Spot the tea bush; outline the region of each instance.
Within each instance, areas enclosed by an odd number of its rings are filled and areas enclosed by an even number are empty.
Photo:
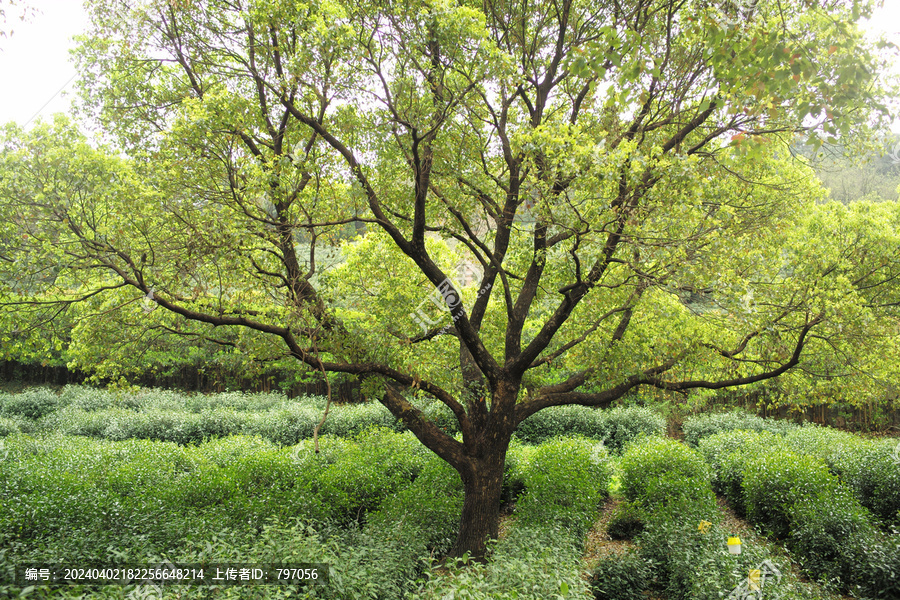
[[[533,444],[538,444],[553,437],[563,435],[578,435],[602,441],[612,451],[619,452],[628,441],[644,436],[664,435],[666,431],[665,419],[647,407],[616,407],[612,409],[600,409],[578,406],[560,406],[546,409],[534,414],[520,424],[515,434],[522,441]]]
[[[632,503],[626,502],[622,502],[613,511],[607,523],[607,532],[613,540],[631,539],[643,531],[644,525],[644,513]]]
[[[715,512],[707,517],[711,524],[702,532],[698,527],[697,514],[685,513],[684,509],[690,506],[673,504],[660,509],[649,518],[646,529],[637,539],[640,556],[652,566],[657,588],[670,600],[719,600],[725,597],[761,597],[756,595],[746,596],[737,591],[746,581],[751,570],[763,568],[764,561],[770,561],[783,575],[780,581],[768,579],[761,590],[763,598],[780,598],[784,600],[820,600],[820,596],[796,579],[790,572],[790,567],[772,556],[764,545],[743,542],[741,555],[729,554],[726,544],[727,536],[735,534],[721,526],[719,513]]]
[[[668,486],[704,489],[709,487],[711,472],[709,467],[698,452],[668,438],[651,438],[631,443],[627,446],[620,462],[622,472],[621,489],[626,499],[632,502],[638,501],[646,505],[652,505],[658,502],[665,502],[665,492],[661,490]],[[678,479],[689,483],[678,483]]]
[[[842,455],[840,468],[842,479],[854,492],[862,505],[871,510],[886,526],[900,527],[900,460],[897,440],[872,441],[855,447]]]
[[[420,404],[423,414],[441,429],[451,435],[455,435],[459,433],[459,424],[451,409],[439,401],[426,401]]]
[[[17,394],[0,394],[0,416],[9,417],[17,416],[33,420],[39,419],[57,409],[59,402],[58,395],[48,388],[33,388]]]
[[[331,507],[331,517],[343,521],[360,518],[368,511],[377,509],[384,498],[410,485],[427,462],[429,451],[422,446],[411,433],[398,434],[386,429],[371,429],[353,439],[353,444],[346,445],[336,461],[315,474],[315,484],[318,488],[316,494],[326,506]]]
[[[721,527],[721,517],[710,482],[710,471],[699,452],[672,440],[657,438],[629,444],[621,460],[622,488],[630,502],[623,511],[623,522],[631,509],[632,518],[640,519],[642,532],[635,538],[641,559],[651,567],[655,586],[671,600],[715,600],[727,596],[747,577],[742,575],[770,557],[763,549],[753,548],[736,557],[728,553],[725,543],[728,532]],[[787,581],[767,586],[766,592],[785,598],[804,597],[795,590],[794,582]],[[705,528],[697,527],[703,520],[708,522]]]
[[[620,554],[614,554],[603,557],[593,570],[590,583],[595,600],[641,600],[647,597],[643,594],[649,587],[652,576],[652,565],[635,551],[630,551]]]
[[[367,522],[371,527],[385,530],[396,528],[423,542],[428,549],[439,555],[448,552],[456,538],[463,501],[463,487],[458,473],[437,456],[429,456],[421,471],[412,484],[385,498],[378,509],[368,515]]]
[[[877,533],[870,520],[870,515],[852,498],[847,490],[841,489],[833,496],[817,495],[800,499],[792,506],[790,515],[791,529],[788,544],[807,572],[814,576],[829,580],[844,588],[853,578],[851,574],[857,566],[866,562],[858,542],[867,539],[874,539]]]
[[[790,447],[796,451],[817,457],[824,461],[834,474],[841,475],[847,456],[866,443],[863,439],[854,434],[816,425],[808,425],[796,428],[785,436],[785,440]]]
[[[322,433],[331,433],[338,436],[347,437],[356,435],[372,427],[380,427],[400,431],[405,429],[399,421],[381,404],[376,401],[352,405],[344,405],[333,407],[322,426]],[[317,411],[313,425],[317,424],[321,418],[323,411]]]
[[[636,406],[628,407],[617,406],[604,412],[603,437],[604,444],[612,451],[621,452],[629,442],[645,437],[664,436],[666,432],[666,419],[649,408]]]
[[[709,414],[703,414],[687,418],[684,423],[682,428],[685,435],[685,442],[693,447],[697,447],[701,439],[725,431],[743,430],[750,431],[768,431],[775,434],[782,435],[797,428],[796,424],[787,421],[771,419],[765,419],[748,413],[736,412]]]
[[[782,448],[765,453],[746,462],[743,483],[748,516],[753,521],[778,538],[787,539],[788,546],[810,573],[860,597],[875,598],[893,598],[900,589],[900,542],[894,536],[886,536],[875,526],[871,513],[861,505],[851,489],[841,484],[822,459],[808,454],[801,454]]]
[[[777,449],[750,459],[745,465],[743,482],[744,498],[749,519],[758,524],[777,539],[784,539],[790,531],[790,517],[794,504],[803,499],[837,494],[840,488],[839,480],[829,470],[822,459],[786,450]]]
[[[540,411],[525,419],[518,427],[515,433],[516,437],[522,441],[531,444],[539,444],[553,437],[570,434],[577,434],[601,441],[605,430],[603,426],[604,419],[602,410],[580,406],[555,406]]]
[[[542,526],[514,527],[506,538],[496,543],[489,561],[485,564],[468,564],[462,567],[459,562],[449,562],[447,573],[431,572],[410,597],[419,600],[443,600],[451,598],[462,600],[513,600],[582,599],[591,597],[587,582],[582,578],[580,542],[564,529],[546,525]]]
[[[12,418],[0,417],[0,437],[8,436],[12,434],[21,432],[18,421]]]
[[[778,447],[785,447],[784,437],[765,431],[756,431],[734,430],[721,432],[699,440],[699,449],[713,470],[713,488],[719,493],[724,495],[739,515],[746,515],[746,508],[744,503],[743,480],[745,463],[756,455]]]
[[[58,532],[113,532],[127,537],[137,535],[159,547],[170,547],[183,537],[185,527],[191,522],[208,521],[230,526],[257,528],[269,518],[305,517],[312,520],[349,522],[378,507],[384,498],[401,490],[421,471],[427,453],[411,435],[372,430],[349,441],[323,436],[320,455],[310,447],[279,449],[270,442],[252,438],[224,439],[189,447],[138,440],[116,442],[68,436],[35,439],[19,434],[6,438],[8,456],[0,468],[0,534],[28,546],[58,536]]]
[[[560,437],[549,440],[534,448],[515,468],[521,473],[525,491],[517,503],[516,512],[519,521],[524,524],[559,524],[572,529],[573,535],[580,536],[592,525],[598,505],[607,493],[610,476],[607,451],[601,442],[582,437]]]
[[[278,408],[255,414],[250,418],[244,428],[243,433],[262,437],[284,446],[292,446],[303,440],[311,438],[316,425],[321,418],[321,412],[311,406],[303,404],[296,404]]]

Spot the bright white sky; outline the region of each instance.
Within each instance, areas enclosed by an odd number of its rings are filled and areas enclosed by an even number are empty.
[[[80,0],[30,0],[29,4],[36,7],[39,13],[23,24],[16,17],[5,25],[5,29],[14,29],[13,35],[8,38],[0,37],[0,96],[0,124],[15,121],[20,124],[25,124],[36,115],[46,118],[56,112],[66,112],[70,106],[75,68],[69,60],[69,49],[75,45],[71,37],[85,30],[87,22]],[[900,3],[895,0],[885,0],[886,6],[867,24],[870,31],[887,33],[895,43],[900,44]],[[894,121],[894,131],[900,132],[900,114]]]

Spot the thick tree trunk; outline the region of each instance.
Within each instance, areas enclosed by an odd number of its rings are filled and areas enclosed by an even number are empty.
[[[494,443],[484,447],[478,458],[472,460],[462,474],[464,489],[464,501],[457,541],[449,554],[460,558],[465,554],[479,561],[484,557],[487,542],[498,537],[499,519],[505,460],[509,442],[509,434],[494,439]]]

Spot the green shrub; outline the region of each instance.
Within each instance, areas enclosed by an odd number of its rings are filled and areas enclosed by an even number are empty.
[[[657,588],[669,600],[719,600],[730,595],[745,581],[751,569],[758,569],[766,559],[775,562],[762,545],[744,543],[741,555],[728,554],[726,538],[734,533],[725,530],[715,517],[706,531],[700,531],[696,519],[685,517],[682,507],[666,506],[651,516],[646,529],[637,539],[640,556],[652,566]],[[815,596],[798,594],[790,577],[788,567],[775,565],[786,575],[781,582],[767,581],[763,590],[763,598],[793,598],[804,597],[813,600]]]
[[[379,509],[368,515],[367,522],[370,527],[385,530],[397,528],[422,541],[430,550],[439,555],[447,552],[455,540],[459,525],[463,499],[463,487],[458,473],[445,462],[436,456],[429,456],[422,469],[411,485],[385,498]]]
[[[612,451],[621,452],[628,443],[643,437],[664,436],[666,432],[666,421],[662,416],[648,408],[635,406],[629,407],[618,406],[604,412],[603,437],[604,444]]]
[[[787,434],[784,441],[795,451],[815,456],[824,461],[835,474],[841,475],[847,456],[866,443],[858,436],[851,433],[812,424],[797,428]]]
[[[377,402],[361,403],[363,404],[333,406],[322,427],[321,433],[329,433],[343,437],[352,437],[372,427],[380,427],[397,431],[401,430],[400,423],[383,405]],[[314,420],[312,424],[313,428],[321,419],[322,411],[316,411]]]
[[[459,424],[452,410],[440,401],[430,401],[421,405],[421,409],[424,415],[441,429],[451,435],[456,435],[459,431]]]
[[[900,539],[896,533],[891,536],[879,536],[874,539],[861,536],[851,541],[855,551],[847,554],[857,557],[855,562],[848,565],[851,575],[851,583],[847,589],[854,597],[865,598],[873,598],[881,600],[895,600],[900,597]]]
[[[554,437],[570,434],[576,434],[602,441],[605,432],[603,410],[580,406],[554,406],[537,412],[526,419],[517,427],[515,434],[517,438],[524,442],[532,444],[539,444]]]
[[[627,442],[645,436],[664,435],[666,431],[665,419],[647,407],[616,407],[612,409],[601,409],[579,406],[558,406],[545,409],[531,416],[520,424],[515,435],[524,442],[538,444],[553,437],[563,435],[578,435],[602,441],[612,451],[619,452]]]
[[[41,422],[41,428],[46,431],[50,431],[68,435],[94,437],[103,437],[104,431],[110,423],[120,418],[128,418],[133,412],[120,409],[112,409],[89,412],[72,405],[66,406],[43,418]],[[118,439],[125,438],[124,434]]]
[[[21,431],[19,424],[16,420],[12,418],[0,417],[0,437],[4,437],[13,434],[22,432]]]
[[[800,560],[805,570],[813,576],[831,580],[844,587],[854,579],[852,575],[856,567],[865,561],[859,552],[861,543],[865,540],[875,540],[877,533],[868,513],[846,489],[839,489],[836,495],[821,494],[800,499],[792,506],[790,515],[791,527],[788,546]]]
[[[713,470],[713,489],[724,496],[739,515],[746,514],[742,483],[745,464],[762,451],[766,451],[786,445],[783,437],[767,431],[755,431],[733,430],[719,433],[700,439],[699,449]]]
[[[517,438],[513,437],[507,452],[504,468],[504,478],[501,502],[506,503],[516,500],[522,493],[525,488],[524,474],[527,463],[537,446],[520,442]]]
[[[428,452],[411,433],[396,433],[385,429],[377,428],[366,431],[353,439],[353,443],[344,445],[336,461],[316,472],[309,484],[317,487],[316,494],[330,510],[333,518],[343,521],[358,519],[367,512],[378,508],[384,498],[410,485],[426,463]]]
[[[134,409],[139,408],[139,404],[132,395],[79,385],[67,385],[59,392],[59,405],[76,408],[86,411],[93,411],[111,408],[123,408]]]
[[[608,488],[610,474],[607,451],[601,442],[582,437],[560,437],[548,441],[534,448],[516,468],[521,471],[525,492],[519,499],[515,512],[522,524],[538,524],[555,523],[570,527],[580,536],[590,527],[596,515],[598,503],[605,497]]]
[[[900,526],[900,461],[897,440],[867,442],[856,446],[842,455],[840,468],[843,481],[852,489],[863,506],[867,507],[888,526]]]
[[[725,431],[741,430],[752,431],[768,431],[780,435],[784,435],[798,426],[790,422],[771,419],[766,419],[744,412],[729,412],[731,413],[703,414],[691,417],[685,420],[682,428],[685,435],[685,440],[691,447],[696,447],[701,439]]]
[[[238,434],[244,431],[251,417],[245,412],[239,412],[232,408],[224,407],[218,407],[202,411],[199,413],[199,428],[202,432],[203,438],[225,437]]]
[[[593,571],[590,583],[595,600],[640,600],[646,597],[643,592],[648,589],[652,575],[652,567],[650,563],[635,552],[626,552],[622,554],[616,554],[603,557]]]
[[[405,597],[413,588],[418,574],[426,568],[429,557],[424,545],[414,538],[396,536],[353,525],[342,529],[328,524],[312,525],[293,519],[289,521],[275,520],[265,524],[257,533],[214,525],[208,530],[192,530],[187,534],[185,543],[168,557],[175,562],[192,563],[246,563],[267,564],[325,563],[329,565],[328,580],[314,588],[314,598],[328,600],[362,599],[387,600]],[[299,597],[294,589],[265,586],[246,586],[243,598],[310,598],[305,595]],[[208,589],[190,586],[179,592],[190,598],[210,598]],[[226,599],[231,588],[215,593],[217,599],[224,591]],[[236,586],[232,591],[240,593],[242,586]]]
[[[580,540],[576,541],[568,531],[550,526],[517,527],[513,528],[506,538],[496,543],[488,564],[462,564],[450,561],[447,572],[430,572],[427,579],[410,597],[420,600],[442,600],[450,598],[472,600],[512,600],[583,599],[591,596],[587,582],[582,578]]]
[[[698,452],[670,439],[664,438],[650,438],[628,444],[619,465],[622,471],[622,492],[627,500],[641,502],[647,507],[665,499],[659,495],[665,493],[662,489],[668,485],[679,486],[678,479],[687,481],[686,487],[699,489],[708,488],[711,477],[711,470]]]
[[[189,411],[198,413],[220,409],[226,409],[238,412],[265,412],[278,409],[290,404],[300,404],[324,408],[324,399],[312,396],[291,400],[281,393],[265,393],[226,392],[213,394],[193,394],[181,397],[178,401],[180,406]]]
[[[18,416],[33,420],[37,420],[51,413],[58,408],[59,399],[56,393],[48,388],[33,388],[17,394],[0,394],[0,415],[7,417]]]
[[[310,406],[300,405],[292,405],[281,408],[254,414],[244,427],[243,433],[263,437],[283,446],[292,446],[305,439],[311,438],[316,424],[321,417],[321,413],[316,409]]]
[[[746,463],[743,481],[744,498],[749,519],[753,522],[762,526],[772,535],[779,539],[785,538],[790,531],[790,521],[793,508],[797,501],[838,494],[841,484],[821,459],[787,450],[776,449],[751,459]]]

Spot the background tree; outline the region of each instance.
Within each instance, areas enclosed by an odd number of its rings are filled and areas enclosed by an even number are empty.
[[[36,11],[30,4],[16,0],[3,0],[0,4],[0,38],[4,38],[8,37],[14,33],[14,20],[24,21],[34,15]]]
[[[76,301],[112,302],[95,316],[103,320],[111,309],[136,312],[149,299],[148,326],[176,316],[210,339],[232,326],[254,332],[242,341],[259,352],[284,353],[316,370],[363,377],[372,393],[428,447],[459,471],[466,492],[455,554],[483,555],[485,538],[496,536],[505,454],[515,426],[538,410],[567,403],[603,407],[642,385],[666,390],[717,389],[763,381],[794,369],[819,330],[824,344],[839,334],[845,309],[892,283],[879,267],[887,257],[839,247],[821,256],[789,233],[821,191],[788,151],[798,130],[820,141],[851,133],[887,114],[875,76],[881,66],[853,23],[872,3],[808,2],[792,7],[761,2],[739,20],[715,3],[668,0],[616,2],[360,2],[104,0],[91,4],[93,28],[79,49],[84,105],[123,156],[94,149],[64,123],[5,136],[0,209],[11,231],[4,239],[3,281],[26,278],[43,300],[31,298],[31,287],[8,291],[4,307],[45,321]],[[346,262],[328,274],[319,259],[346,224],[365,223],[369,234],[344,248]],[[440,400],[458,419],[461,438],[451,438],[415,408],[421,394]],[[460,265],[476,272],[472,286],[452,282]]]

